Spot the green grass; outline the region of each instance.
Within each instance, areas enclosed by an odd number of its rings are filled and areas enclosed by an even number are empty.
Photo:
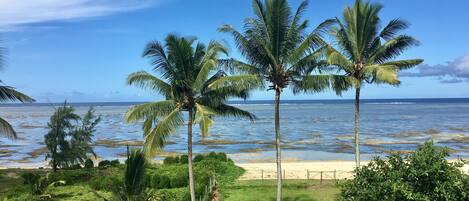
[[[337,199],[339,191],[339,189],[334,181],[324,181],[322,185],[319,185],[319,180],[284,180],[283,197],[283,201],[332,201]],[[225,201],[268,201],[275,200],[276,196],[276,180],[241,180],[229,186],[226,186],[221,189],[223,197]]]

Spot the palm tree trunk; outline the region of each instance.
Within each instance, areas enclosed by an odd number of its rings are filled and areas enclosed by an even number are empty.
[[[355,159],[357,169],[359,166],[360,168],[360,157],[359,138],[359,113],[360,91],[360,87],[358,87],[356,88],[355,97],[355,102],[354,121],[354,130],[355,148]]]
[[[277,173],[277,201],[281,201],[282,199],[282,178],[281,157],[280,136],[280,130],[279,113],[279,109],[280,97],[281,93],[280,89],[275,89],[276,91],[274,103],[275,117],[275,124],[276,152]]]
[[[188,132],[188,162],[189,180],[189,188],[191,197],[191,201],[195,201],[195,188],[193,171],[192,158],[192,119],[193,113],[192,109],[189,109]]]

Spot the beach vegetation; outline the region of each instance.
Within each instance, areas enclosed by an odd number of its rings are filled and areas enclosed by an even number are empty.
[[[356,0],[354,5],[348,6],[344,9],[342,19],[336,18],[337,27],[333,28],[329,33],[334,40],[333,45],[327,45],[324,50],[327,57],[327,64],[333,67],[338,67],[337,72],[343,76],[342,80],[346,80],[342,86],[336,85],[337,91],[346,90],[350,87],[355,88],[354,119],[354,126],[355,156],[356,166],[360,167],[359,117],[360,97],[361,90],[364,84],[388,84],[396,86],[401,83],[398,77],[399,71],[414,67],[423,62],[423,59],[414,59],[394,60],[408,49],[420,43],[414,38],[404,34],[398,34],[403,30],[409,27],[409,23],[401,19],[393,19],[385,26],[381,29],[381,20],[379,15],[383,5],[376,3],[371,3],[367,1]]]
[[[281,139],[279,110],[281,95],[285,88],[291,87],[294,93],[307,92],[312,93],[324,91],[332,85],[344,82],[341,80],[336,80],[334,76],[326,75],[320,75],[321,69],[325,64],[323,60],[322,49],[325,43],[322,37],[329,29],[334,24],[334,20],[327,20],[321,23],[311,31],[306,31],[309,26],[309,21],[302,19],[309,1],[302,1],[297,9],[293,12],[287,0],[253,0],[253,5],[254,17],[249,17],[244,20],[244,31],[239,31],[230,25],[224,25],[218,30],[232,35],[238,49],[247,62],[233,59],[229,59],[223,62],[224,66],[233,71],[241,74],[254,75],[260,80],[261,86],[275,92],[274,105],[274,118],[275,142],[277,169],[278,173],[282,172],[281,163]],[[282,177],[278,174],[278,192],[277,200],[281,200]]]
[[[35,102],[35,100],[27,95],[16,90],[14,87],[6,85],[3,81],[0,81],[0,102],[3,103],[13,102],[30,103]],[[17,134],[12,125],[6,120],[0,117],[0,137],[6,137],[10,139],[17,139]],[[6,50],[4,47],[0,47],[0,70],[4,69],[6,56]]]
[[[95,111],[92,107],[86,113],[83,118],[76,114],[74,108],[65,102],[62,106],[56,108],[54,113],[51,117],[48,126],[49,132],[44,136],[45,140],[44,141],[48,150],[46,154],[46,159],[50,158],[50,164],[55,172],[58,168],[74,168],[81,167],[89,157],[91,155],[95,157],[96,156],[91,145],[96,126],[100,121],[102,117],[94,115]]]
[[[143,120],[144,144],[144,151],[148,156],[152,156],[163,148],[168,137],[175,132],[177,128],[185,124],[183,113],[187,111],[187,131],[188,149],[187,162],[189,177],[189,187],[192,201],[195,201],[195,189],[192,159],[192,124],[197,123],[200,127],[200,132],[203,136],[208,134],[208,128],[212,125],[214,116],[237,117],[242,117],[253,120],[255,115],[224,103],[230,98],[245,98],[249,95],[248,90],[257,83],[255,77],[247,75],[231,76],[222,71],[218,70],[220,56],[228,54],[227,49],[224,45],[216,41],[211,41],[207,46],[199,42],[193,37],[181,37],[170,33],[165,39],[165,44],[156,41],[148,43],[144,51],[143,56],[150,59],[153,68],[161,77],[161,79],[145,71],[135,72],[128,76],[127,83],[136,86],[164,95],[166,100],[136,105],[129,109],[125,115],[125,120],[130,123]]]
[[[355,170],[355,178],[344,182],[341,187],[341,200],[367,201],[380,200],[399,200],[406,201],[415,200],[419,201],[434,200],[449,200],[456,201],[469,200],[469,175],[465,174],[460,168],[467,162],[462,160],[457,162],[448,162],[446,159],[449,155],[448,149],[444,147],[437,147],[430,141],[422,145],[414,152],[408,155],[396,154],[389,155],[386,159],[374,158],[371,162]]]
[[[26,170],[0,170],[1,173],[7,172],[0,180],[0,185],[4,185],[0,190],[0,200],[6,197],[11,200],[22,200],[18,198],[23,198],[29,200],[40,200],[41,195],[47,194],[50,200],[130,200],[141,200],[142,197],[146,200],[185,201],[190,199],[188,176],[188,170],[187,163],[159,164],[152,164],[143,161],[147,160],[142,151],[135,151],[130,154],[128,159],[125,164],[121,164],[116,167],[110,166],[106,168],[92,167],[94,168],[70,169],[61,169],[55,172],[52,172],[46,169]],[[196,157],[199,159],[194,164],[194,171],[196,175],[196,197],[203,196],[210,181],[215,182],[221,186],[231,185],[244,173],[243,169],[235,165],[233,161],[226,157],[225,153],[211,153]],[[41,191],[33,194],[31,189],[28,185],[32,183],[34,184],[41,178]],[[51,186],[50,184],[61,180],[65,184]],[[20,177],[15,175],[25,175]],[[27,183],[26,188],[24,183]]]
[[[135,201],[144,200],[146,195],[145,194],[145,181],[146,167],[147,163],[143,151],[139,150],[134,150],[130,153],[128,155],[125,165],[124,181],[120,188],[116,189],[114,192],[117,200],[128,201]]]

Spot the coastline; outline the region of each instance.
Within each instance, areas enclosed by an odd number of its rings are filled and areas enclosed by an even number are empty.
[[[322,179],[326,180],[337,179],[349,179],[353,178],[353,173],[355,166],[355,161],[339,160],[306,160],[298,161],[284,160],[282,163],[282,174],[284,179]],[[235,162],[236,165],[245,169],[246,171],[238,180],[267,179],[276,179],[276,162],[271,162],[255,161],[253,162]],[[43,166],[46,170],[47,161],[42,162],[44,163],[30,164],[19,166],[0,167],[0,170],[15,169],[26,170],[37,169]],[[465,164],[461,169],[464,173],[469,174],[469,164]],[[370,161],[362,161],[362,165],[366,165]],[[449,159],[448,162],[456,162],[456,159]],[[154,160],[155,163],[161,163],[161,160]]]

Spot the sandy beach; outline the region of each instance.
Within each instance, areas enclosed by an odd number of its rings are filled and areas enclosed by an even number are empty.
[[[283,162],[282,165],[283,170],[284,178],[289,179],[320,179],[322,174],[322,179],[344,179],[353,177],[353,172],[355,165],[355,161],[303,161],[299,162]],[[243,167],[247,172],[239,178],[240,180],[257,179],[276,179],[276,163],[237,163],[236,165]],[[469,166],[467,163],[462,169],[465,173],[469,174]],[[369,161],[363,161],[361,165],[366,165]]]

